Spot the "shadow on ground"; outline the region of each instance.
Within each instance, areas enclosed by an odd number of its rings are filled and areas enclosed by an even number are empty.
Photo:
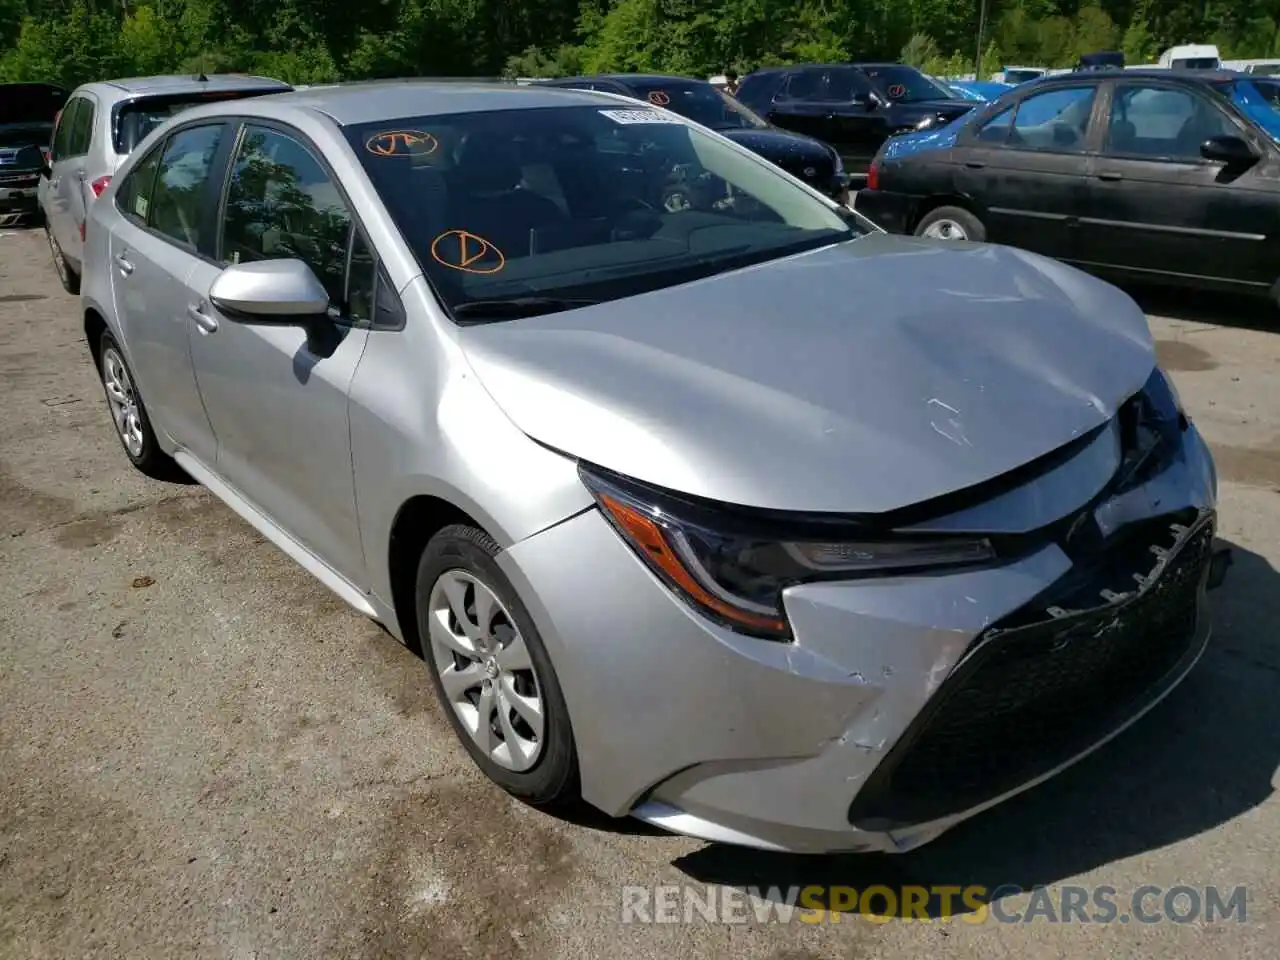
[[[1234,546],[1234,564],[1223,587],[1210,594],[1215,635],[1204,658],[1179,689],[1126,733],[1059,777],[960,826],[928,846],[901,856],[788,856],[712,844],[673,862],[694,880],[738,887],[841,886],[862,890],[879,883],[895,889],[907,885],[1032,889],[1184,840],[1232,821],[1268,800],[1280,757],[1280,618],[1280,576],[1265,558]],[[826,909],[847,911],[854,906],[826,901]],[[927,907],[933,916],[942,913],[937,898]],[[957,898],[951,910],[964,911]],[[872,909],[885,910],[881,900]]]
[[[1123,287],[1139,304],[1147,314],[1171,318],[1185,321],[1269,332],[1280,332],[1280,306],[1266,298],[1127,284]]]

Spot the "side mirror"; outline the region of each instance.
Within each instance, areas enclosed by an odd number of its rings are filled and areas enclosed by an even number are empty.
[[[1243,138],[1232,135],[1211,137],[1201,144],[1200,153],[1207,160],[1237,165],[1255,163],[1259,155]]]
[[[210,287],[209,300],[221,310],[257,322],[299,325],[309,323],[326,315],[330,302],[325,289],[308,265],[296,258],[258,261],[228,266],[218,276]]]

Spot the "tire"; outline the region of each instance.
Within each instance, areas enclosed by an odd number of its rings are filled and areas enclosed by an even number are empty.
[[[64,289],[72,295],[78,295],[80,291],[80,275],[71,269],[47,221],[44,227],[53,262],[54,268]]]
[[[153,478],[167,480],[180,476],[180,467],[160,448],[132,373],[119,346],[110,333],[106,332],[101,336],[98,368],[115,430],[125,452],[133,466],[144,474]]]
[[[480,769],[507,792],[531,804],[546,808],[571,806],[580,799],[577,753],[568,711],[553,666],[530,615],[494,558],[500,549],[488,535],[474,527],[453,524],[431,538],[419,562],[416,584],[417,619],[423,654],[439,701],[457,736]],[[476,613],[481,598],[492,604],[486,630],[481,631]],[[541,704],[541,732],[525,719],[531,702]],[[456,612],[460,603],[472,634],[484,638],[479,645],[465,635]],[[477,720],[485,693],[493,699],[482,709],[486,722],[483,732]],[[527,657],[520,656],[520,639]]]
[[[977,216],[968,210],[957,206],[941,206],[930,211],[919,221],[914,232],[916,236],[947,240],[965,240],[973,242],[983,242],[986,238],[985,226]]]

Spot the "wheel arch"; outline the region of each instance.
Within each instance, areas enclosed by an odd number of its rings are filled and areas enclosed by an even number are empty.
[[[421,656],[423,652],[422,639],[418,630],[416,584],[419,561],[427,544],[436,533],[450,525],[463,524],[481,530],[501,545],[504,541],[499,531],[495,530],[452,501],[441,496],[429,494],[418,494],[408,498],[396,511],[387,540],[388,581],[391,594],[390,599],[402,640],[409,649]]]
[[[83,328],[88,346],[96,369],[101,370],[101,343],[102,335],[108,331],[109,327],[104,316],[96,307],[89,306],[84,309],[83,318]]]

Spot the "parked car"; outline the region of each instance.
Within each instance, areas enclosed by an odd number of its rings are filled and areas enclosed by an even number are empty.
[[[1007,66],[991,78],[995,81],[1009,84],[1010,86],[1017,85],[1035,80],[1047,74],[1047,67]]]
[[[887,144],[854,204],[890,232],[1011,244],[1109,275],[1263,294],[1273,293],[1280,271],[1280,156],[1275,139],[1236,101],[1236,84],[1252,82],[1242,75],[1195,71],[1129,70],[1052,76],[1015,90],[966,119],[929,135],[899,137]],[[1258,108],[1280,122],[1280,116],[1266,106]]]
[[[819,140],[772,126],[740,102],[711,83],[689,78],[658,75],[613,74],[584,77],[560,78],[541,82],[548,86],[601,91],[623,95],[668,109],[708,127],[764,157],[839,202],[846,203],[849,198],[849,182],[840,155],[835,149]],[[674,185],[670,196],[675,203],[688,203],[684,186]]]
[[[979,102],[989,102],[1002,96],[1014,87],[1012,83],[992,81],[951,81],[944,84],[957,98]]]
[[[79,290],[85,228],[88,210],[105,189],[122,160],[158,124],[195,104],[289,91],[289,84],[269,78],[228,74],[201,76],[165,76],[123,79],[85,84],[74,90],[61,113],[54,132],[48,166],[38,185],[38,196],[54,266],[64,287],[73,294]]]
[[[951,90],[909,66],[901,64],[834,64],[763,68],[744,77],[736,97],[773,125],[813,136],[833,145],[840,152],[849,171],[862,174],[882,143],[894,134],[942,125],[973,109],[973,102],[957,97]]]
[[[1074,67],[1074,71],[1083,72],[1100,70],[1121,69],[1125,68],[1125,57],[1123,51],[1099,51],[1080,55]]]
[[[1121,291],[1050,259],[1002,247],[949,245],[889,236],[737,145],[675,115],[599,93],[528,87],[398,82],[358,84],[199,107],[150,134],[91,209],[85,252],[84,327],[127,458],[151,474],[181,466],[351,605],[421,652],[445,715],[478,767],[512,794],[547,807],[577,799],[693,836],[778,850],[906,850],[1079,759],[1141,716],[1189,671],[1207,642],[1203,587],[1224,568],[1211,557],[1217,481],[1209,452],[1156,361],[1144,313]],[[687,166],[722,180],[735,203],[673,213],[654,203],[666,178],[655,166]]]
[[[0,227],[38,219],[40,212],[37,193],[41,170],[45,164],[45,152],[49,145],[55,119],[67,98],[67,91],[55,85],[40,83],[0,83]]]

